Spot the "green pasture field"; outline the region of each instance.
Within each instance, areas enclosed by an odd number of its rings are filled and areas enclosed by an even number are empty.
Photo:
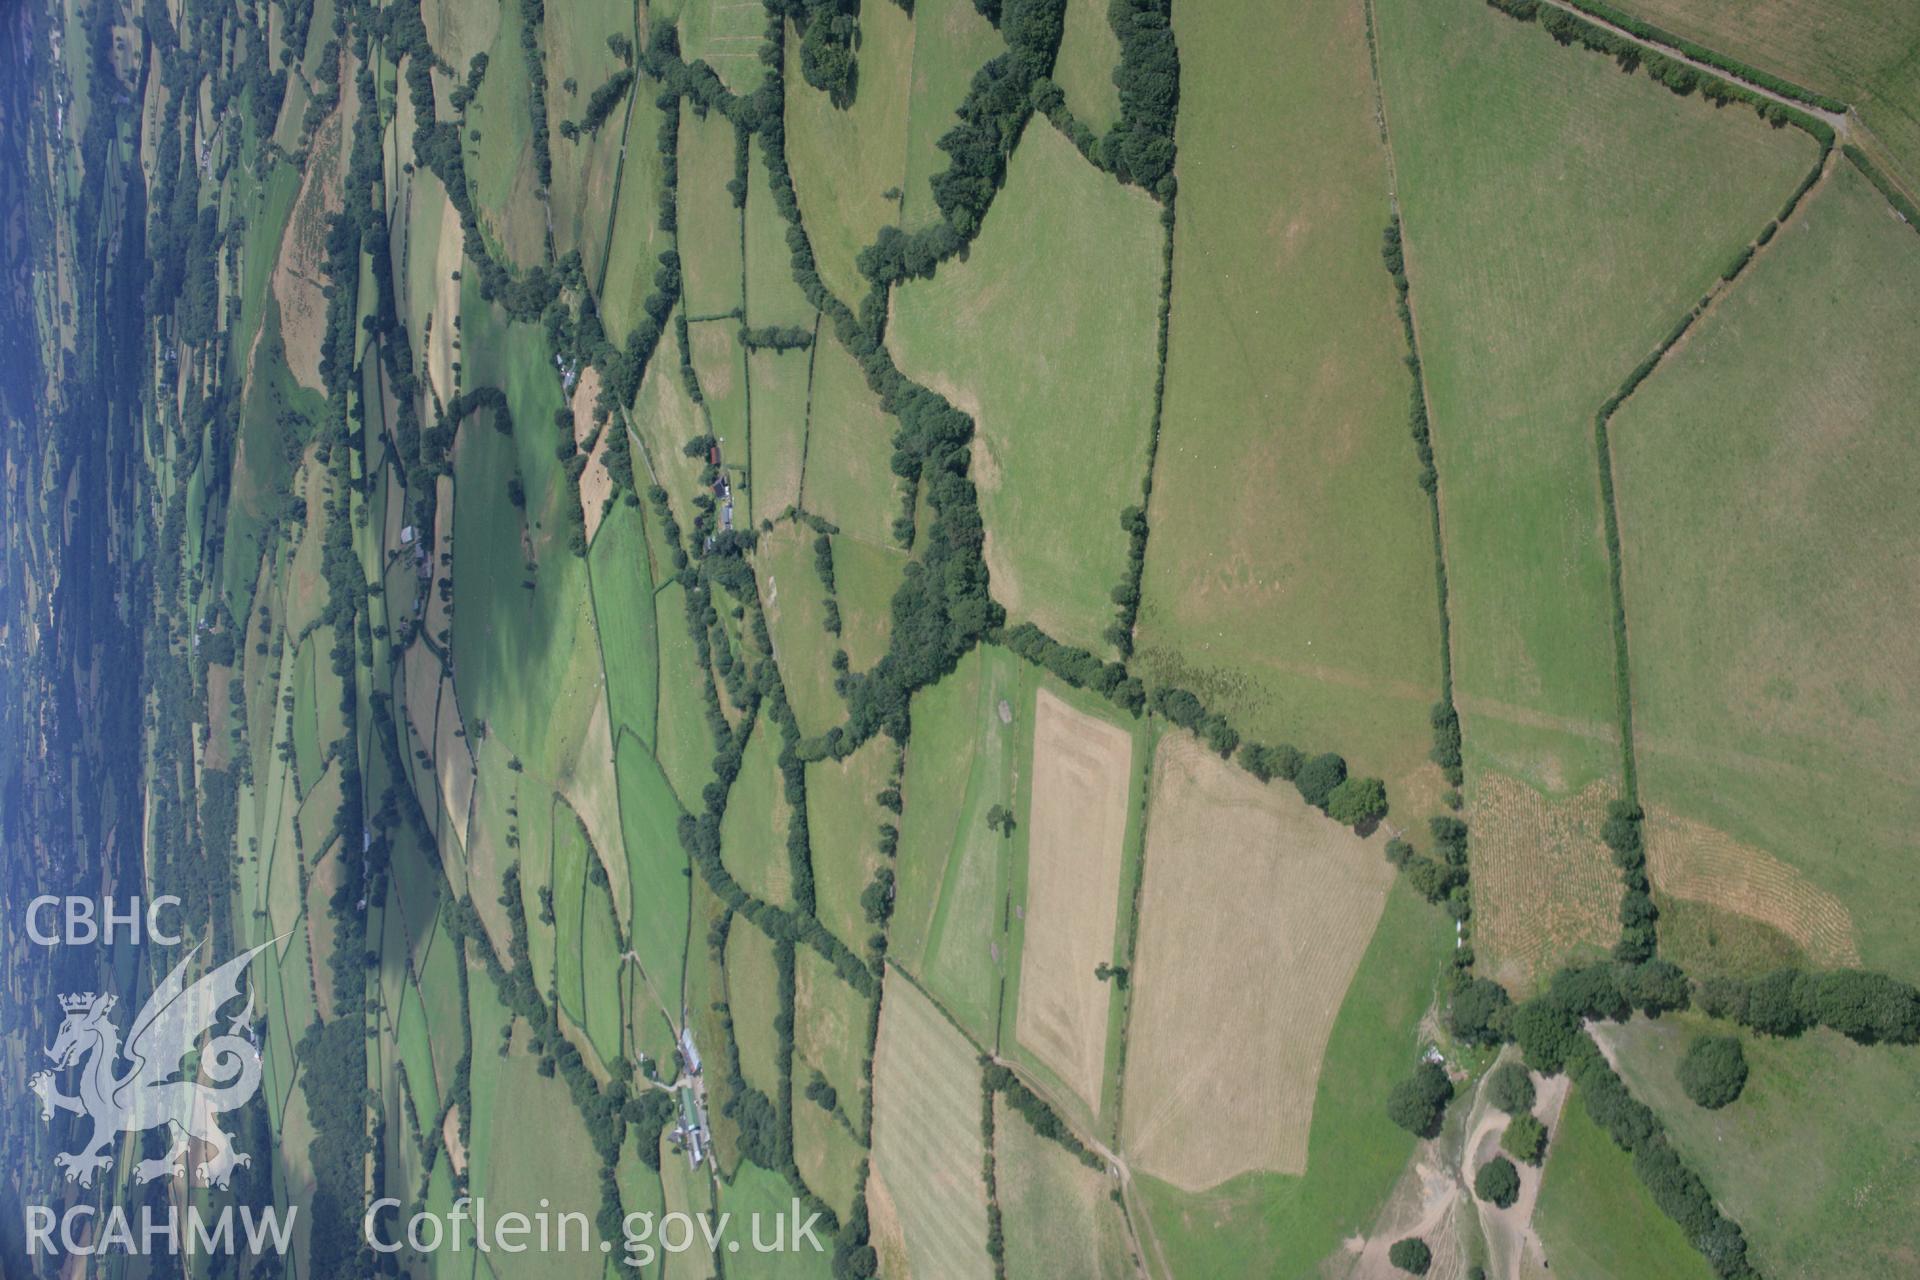
[[[676,831],[681,809],[660,767],[633,735],[623,735],[616,743],[615,756],[623,834],[633,901],[630,912],[632,945],[659,1006],[677,1020],[685,966],[689,894],[687,858]]]
[[[975,1049],[934,1004],[897,968],[886,974],[876,1055],[873,1173],[893,1207],[910,1273],[986,1280],[994,1274],[986,1248],[986,1210],[979,1068]]]
[[[723,902],[712,892],[702,875],[693,875],[691,921],[688,936],[684,1027],[693,1034],[698,1052],[706,1060],[723,1064],[727,1037],[723,1014],[727,993],[723,960],[708,943],[715,924],[731,915]],[[739,1131],[737,1122],[724,1112],[732,1093],[724,1071],[710,1069],[707,1078],[715,1169],[722,1174],[739,1164]],[[752,924],[732,915],[729,928],[753,928]]]
[[[291,716],[291,736],[293,741],[295,764],[299,777],[309,786],[317,782],[320,771],[320,751],[315,694],[315,671],[317,639],[323,632],[316,632],[301,643],[295,661],[293,690],[294,706]]]
[[[890,740],[878,735],[842,761],[824,760],[806,765],[807,813],[818,918],[844,943],[857,951],[873,930],[859,902],[860,896],[887,860],[880,851],[878,829],[883,822],[899,823],[899,818],[881,806],[876,797],[888,784],[897,751]]]
[[[553,990],[556,977],[556,926],[542,922],[539,889],[553,889],[556,818],[571,821],[570,815],[555,812],[561,801],[544,789],[527,791],[520,806],[521,842],[520,849],[522,906],[525,916],[531,965],[537,988],[543,995]]]
[[[748,495],[755,523],[776,517],[799,501],[807,443],[812,354],[807,350],[776,351],[761,349],[746,354],[752,408]]]
[[[1914,75],[1916,53],[1920,53],[1920,11],[1897,0],[1847,0],[1838,4],[1796,0],[1764,0],[1741,6],[1737,14],[1702,0],[1626,0],[1616,6],[1679,37],[1694,41],[1760,70],[1846,101],[1892,156],[1899,178],[1910,194],[1920,182],[1920,82]]]
[[[268,297],[266,317],[252,361],[252,380],[239,414],[239,435],[225,517],[226,529],[218,582],[227,606],[237,617],[247,608],[262,556],[271,549],[264,540],[268,515],[277,509],[295,474],[288,461],[282,415],[295,414],[316,425],[325,417],[325,407],[320,397],[297,383],[286,363],[277,302]],[[323,518],[310,524],[324,527]]]
[[[600,688],[599,648],[591,641],[592,613],[586,562],[568,551],[564,504],[575,501],[556,460],[550,425],[562,401],[558,377],[537,326],[502,323],[502,313],[477,299],[477,286],[469,278],[463,313],[463,355],[467,385],[504,387],[516,432],[510,437],[476,423],[461,432],[453,453],[456,488],[464,497],[455,510],[454,619],[451,651],[459,674],[463,719],[500,735],[535,776],[554,780],[571,759]],[[524,515],[505,502],[508,482],[518,476],[527,495]]]
[[[752,0],[681,0],[673,7],[677,16],[682,54],[687,61],[704,60],[718,73],[726,87],[737,94],[748,95],[758,88],[766,72],[758,57],[767,26],[766,9]]]
[[[966,96],[973,75],[990,59],[1006,51],[1006,42],[969,0],[922,0],[914,8],[912,68],[908,97],[905,178],[900,220],[910,230],[932,223],[940,215],[931,195],[931,178],[949,167],[949,157],[937,147],[937,141],[957,124],[956,111]]]
[[[502,6],[495,4],[473,4],[463,0],[424,0],[420,7],[423,24],[435,51],[463,77],[473,56],[486,50],[493,44],[505,16]],[[313,28],[318,31],[321,9],[317,8]],[[331,9],[333,0],[323,0],[327,10]]]
[[[773,944],[766,934],[745,919],[737,919],[728,936],[726,959],[727,999],[743,1075],[749,1085],[772,1098],[778,1093],[779,1076],[775,1022],[782,1007]]]
[[[1048,1277],[1052,1280],[1121,1280],[1138,1275],[1132,1260],[1123,1213],[1108,1192],[1119,1185],[1102,1170],[1089,1169],[1060,1144],[1040,1136],[1020,1113],[996,1099],[994,1152],[996,1189],[1006,1241],[1008,1275]]]
[[[617,1073],[623,1068],[625,1013],[622,993],[628,972],[610,890],[590,881],[586,888],[581,937],[581,965],[584,990],[584,1027],[603,1065]]]
[[[707,433],[706,418],[687,393],[681,374],[681,350],[675,321],[671,316],[644,376],[632,409],[632,425],[641,448],[635,450],[635,478],[650,474],[668,491],[671,507],[685,539],[691,537],[694,497],[701,491],[700,478],[705,459],[688,458],[683,449],[689,440]]]
[[[1425,767],[1440,656],[1430,517],[1408,428],[1405,348],[1378,243],[1388,217],[1386,161],[1372,118],[1362,11],[1286,4],[1283,18],[1243,3],[1176,10],[1175,29],[1184,59],[1211,69],[1184,90],[1178,132],[1178,199],[1166,387],[1136,641],[1142,671],[1226,709],[1249,737],[1344,753],[1358,772],[1385,777],[1397,812],[1419,815],[1436,780]],[[1289,141],[1251,151],[1239,144],[1250,132]]]
[[[588,262],[590,271],[597,266],[597,299],[603,324],[611,339],[622,343],[640,320],[644,300],[652,290],[659,252],[670,241],[658,225],[662,185],[662,161],[656,146],[663,114],[644,80],[635,82],[626,134],[627,144],[620,171],[605,258],[598,264]]]
[[[738,340],[738,323],[731,319],[716,319],[690,324],[689,337],[692,363],[701,391],[710,432],[720,441],[723,460],[733,475],[736,526],[753,522],[761,513],[750,483],[750,428],[746,354]]]
[[[881,227],[899,220],[906,168],[910,86],[913,72],[916,21],[898,6],[863,5],[859,17],[860,38],[855,99],[846,109],[835,107],[828,95],[807,85],[800,69],[798,36],[791,32],[786,46],[785,105],[787,152],[796,194],[823,282],[838,298],[852,306],[868,289],[855,264],[858,252],[873,241]]]
[[[1920,615],[1920,586],[1905,569],[1920,538],[1911,406],[1920,390],[1920,369],[1889,336],[1920,332],[1920,242],[1852,166],[1841,163],[1613,422],[1642,792],[1649,802],[1714,826],[1793,865],[1850,910],[1863,961],[1911,979],[1920,975],[1913,923],[1920,901],[1911,872],[1912,829],[1920,817],[1920,667],[1890,657],[1910,650]]]
[[[1107,18],[1107,5],[1100,0],[1066,0],[1064,30],[1052,77],[1063,91],[1069,110],[1097,135],[1104,134],[1118,119],[1120,106],[1118,89],[1112,75],[1121,57],[1120,42]]]
[[[474,1100],[477,1116],[502,1115],[539,1116],[541,1129],[538,1142],[517,1142],[497,1160],[480,1143],[484,1123],[474,1123],[475,1147],[470,1194],[487,1197],[489,1211],[536,1213],[543,1198],[551,1203],[553,1216],[564,1210],[585,1213],[590,1225],[600,1200],[598,1161],[592,1157],[593,1143],[562,1079],[539,1075],[537,1058],[526,1048],[524,1031],[516,1035],[515,1050],[503,1057],[491,1050],[498,1038],[487,1039],[488,1050],[474,1054]],[[578,1226],[570,1228],[571,1249],[508,1255],[496,1252],[491,1262],[498,1280],[531,1280],[548,1275],[580,1280],[603,1280],[607,1265],[599,1251],[578,1248]],[[500,1125],[498,1137],[512,1132]]]
[[[1730,1027],[1694,1014],[1605,1028],[1601,1034],[1618,1049],[1619,1069],[1635,1097],[1652,1107],[1666,1124],[1675,1148],[1748,1238],[1753,1265],[1765,1275],[1845,1280],[1898,1274],[1910,1268],[1913,1255],[1912,1224],[1920,1193],[1920,1050],[1910,1046],[1861,1046],[1823,1029],[1792,1040],[1740,1035],[1751,1074],[1740,1098],[1717,1113],[1698,1108],[1681,1091],[1674,1071],[1689,1043],[1700,1033],[1728,1034]]]
[[[542,39],[548,88],[547,109],[553,133],[551,144],[554,183],[551,194],[555,249],[561,256],[578,247],[591,270],[602,261],[614,212],[613,201],[629,100],[646,94],[648,86],[638,79],[594,134],[581,133],[578,141],[569,141],[558,132],[565,119],[580,124],[593,93],[624,67],[607,44],[607,37],[617,33],[638,45],[634,0],[581,0],[544,9]],[[652,136],[628,140],[643,150],[652,150]]]
[[[530,80],[521,38],[522,16],[516,7],[502,9],[498,31],[489,51],[488,69],[466,116],[467,129],[461,136],[465,164],[476,211],[492,245],[520,268],[537,264],[544,255],[544,213],[534,194],[538,178],[531,144]],[[474,129],[482,134],[477,144],[467,136]]]
[[[444,921],[447,908],[443,906],[441,919],[433,930],[418,977],[418,986],[433,1052],[435,1078],[443,1092],[452,1087],[456,1065],[464,1049],[463,1004],[459,973],[463,958],[456,953],[459,945],[448,932]],[[470,980],[486,981],[484,974],[469,973]]]
[[[748,196],[744,216],[746,321],[752,326],[812,327],[816,314],[794,277],[787,233],[789,225],[774,204],[764,149],[757,141],[750,154]]]
[[[827,1203],[844,1223],[854,1206],[860,1165],[869,1153],[841,1121],[841,1114],[859,1099],[840,1095],[840,1112],[828,1113],[803,1094],[809,1077],[800,1076],[797,1063],[793,1106],[794,1154],[796,1165],[809,1189]]]
[[[606,677],[610,713],[617,730],[629,731],[650,748],[655,740],[659,686],[656,600],[642,508],[619,500],[602,522],[590,550],[589,565],[595,621]],[[684,620],[668,618],[667,626]]]
[[[1307,1175],[1248,1173],[1196,1195],[1147,1176],[1135,1179],[1139,1202],[1146,1208],[1146,1227],[1175,1275],[1229,1275],[1247,1257],[1261,1257],[1276,1275],[1309,1275],[1340,1249],[1342,1239],[1367,1232],[1417,1144],[1387,1119],[1380,1101],[1418,1060],[1422,1039],[1419,1024],[1439,991],[1453,936],[1450,925],[1400,881],[1389,893],[1383,914],[1336,1019],[1323,1061],[1313,1112]]]
[[[1445,522],[1457,681],[1467,738],[1486,761],[1547,790],[1576,790],[1619,767],[1607,735],[1617,724],[1607,553],[1603,538],[1593,422],[1597,410],[1782,204],[1816,157],[1815,144],[1798,130],[1772,130],[1746,108],[1715,109],[1619,69],[1604,57],[1561,49],[1537,24],[1518,23],[1472,0],[1383,0],[1377,15],[1381,67],[1400,186],[1413,299],[1421,330]]]
[[[685,107],[680,115],[677,194],[678,230],[676,241],[684,276],[683,300],[690,319],[734,313],[744,306],[744,213],[734,205],[728,186],[735,174],[735,133],[732,123],[715,111],[703,116]]]
[[[901,481],[890,471],[896,420],[886,412],[868,385],[861,366],[833,335],[830,326],[822,325],[813,350],[801,505],[833,522],[845,534],[882,547],[894,546],[890,527],[900,508]]]
[[[784,1176],[744,1162],[729,1181],[721,1184],[717,1197],[720,1211],[730,1215],[720,1248],[725,1251],[725,1273],[729,1280],[826,1280],[831,1274],[832,1245],[823,1240],[820,1251],[803,1242],[796,1249],[789,1238],[785,1250],[755,1249],[752,1225],[758,1216],[762,1245],[772,1246],[777,1231],[776,1220],[784,1220],[786,1231],[792,1231],[791,1210],[795,1190]]]
[[[966,258],[945,263],[931,281],[906,283],[895,293],[892,345],[904,373],[938,390],[976,419],[971,476],[978,486],[995,594],[1014,620],[1032,620],[1064,643],[1105,652],[1102,633],[1115,616],[1109,593],[1125,574],[1128,540],[1118,521],[1121,509],[1140,500],[1153,413],[1154,358],[1164,235],[1153,200],[1090,166],[1058,132],[1044,125],[1026,130],[1009,164],[1006,185]]]
[[[1609,1280],[1622,1276],[1645,1277],[1649,1280],[1707,1280],[1713,1274],[1702,1255],[1694,1249],[1682,1230],[1660,1210],[1634,1173],[1631,1160],[1589,1116],[1578,1090],[1569,1095],[1552,1141],[1533,1224],[1555,1276],[1573,1280]]]
[[[753,725],[721,823],[721,850],[724,866],[750,894],[784,906],[792,896],[786,840],[790,814],[778,761],[782,745],[778,729],[763,712]]]
[[[593,858],[584,829],[564,801],[555,798],[551,889],[556,945],[556,978],[559,1006],[577,1023],[585,1023],[585,995],[582,966],[582,947],[588,862]]]
[[[521,1099],[501,1096],[501,1078],[507,1074],[507,1059],[496,1051],[502,1042],[502,1032],[512,1021],[509,1011],[503,1006],[493,982],[474,964],[478,957],[469,952],[469,966],[476,969],[469,987],[469,1003],[474,1049],[470,1079],[471,1103],[476,1122],[472,1124],[468,1153],[469,1176],[473,1187],[485,1187],[491,1168],[491,1152],[496,1126],[478,1122],[478,1117],[501,1114],[498,1109],[502,1105],[517,1105]],[[518,1034],[519,1044],[525,1046],[526,1038],[523,1028]]]
[[[976,1041],[997,1044],[1007,957],[995,958],[993,948],[1006,944],[1004,911],[1018,845],[1024,845],[1024,826],[1017,827],[1011,841],[986,827],[985,817],[994,805],[1015,805],[1015,766],[1022,732],[1030,737],[1033,670],[1001,648],[982,647],[968,653],[952,675],[916,695],[902,791],[905,803],[897,863],[897,897],[889,953],[917,976]],[[1010,721],[1002,721],[999,707],[1006,703]]]
[[[400,1059],[406,1066],[408,1083],[416,1110],[423,1118],[423,1123],[438,1112],[440,1094],[436,1081],[431,1039],[419,991],[411,983],[403,987],[398,1010],[391,1015],[396,1021],[394,1035]]]
[[[761,599],[785,690],[803,736],[820,735],[846,717],[844,704],[834,687],[835,674],[830,660],[838,641],[825,630],[826,598],[814,564],[814,531],[804,524],[789,521],[762,535],[752,558],[760,583]]]
[[[659,715],[658,760],[682,808],[699,808],[703,788],[712,778],[716,749],[707,718],[707,707],[703,686],[705,678],[686,621],[685,590],[677,581],[664,584],[656,596],[660,640],[661,702]]]
[[[661,1205],[660,1212],[713,1213],[715,1208],[714,1183],[707,1164],[697,1171],[689,1167],[685,1154],[673,1151],[663,1137],[661,1145],[661,1171],[657,1178],[644,1169],[638,1170],[652,1180],[652,1197]],[[691,1248],[682,1253],[666,1255],[661,1273],[663,1280],[709,1280],[716,1274],[711,1252],[698,1233]],[[623,1206],[628,1201],[623,1192]]]

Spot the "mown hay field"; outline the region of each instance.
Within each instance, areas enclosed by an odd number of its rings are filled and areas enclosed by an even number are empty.
[[[1716,109],[1620,70],[1606,57],[1569,53],[1535,24],[1519,23],[1474,0],[1384,0],[1377,12],[1380,59],[1432,416],[1450,576],[1455,674],[1467,738],[1486,761],[1544,789],[1578,791],[1598,776],[1618,776],[1612,620],[1593,415],[1776,211],[1815,160],[1815,143],[1797,130],[1772,130],[1747,108]]]
[[[1714,1113],[1692,1104],[1679,1086],[1674,1068],[1696,1035],[1728,1033],[1729,1027],[1694,1013],[1600,1028],[1633,1095],[1657,1111],[1677,1152],[1702,1179],[1724,1213],[1744,1227],[1753,1263],[1762,1274],[1802,1280],[1849,1280],[1911,1273],[1920,1262],[1911,1227],[1920,1208],[1920,1050],[1907,1046],[1860,1046],[1830,1031],[1817,1030],[1792,1040],[1740,1035],[1751,1074],[1739,1100]]]
[[[785,691],[803,735],[821,735],[845,717],[845,706],[835,689],[832,655],[839,641],[826,630],[826,595],[815,565],[815,530],[799,521],[786,521],[760,536],[752,556],[759,577],[762,604]]]
[[[891,525],[900,508],[900,482],[890,469],[896,421],[882,409],[855,357],[835,339],[828,326],[821,326],[813,352],[807,443],[801,505],[833,522],[843,533],[879,547],[892,547]]]
[[[808,349],[784,351],[756,350],[746,353],[750,399],[749,477],[752,521],[756,522],[775,518],[799,501],[807,442],[812,355]]]
[[[1210,69],[1183,86],[1177,137],[1179,192],[1166,389],[1137,642],[1142,669],[1154,678],[1188,688],[1231,712],[1245,734],[1345,753],[1358,771],[1387,779],[1393,799],[1420,813],[1439,779],[1426,765],[1429,709],[1439,690],[1439,642],[1430,517],[1407,424],[1405,351],[1378,242],[1387,218],[1385,161],[1372,117],[1362,10],[1336,7],[1232,3],[1175,8],[1174,25],[1183,63]],[[1247,147],[1247,137],[1285,138],[1284,145]]]
[[[735,134],[732,124],[716,111],[703,115],[684,109],[680,115],[677,198],[679,232],[675,239],[684,272],[683,300],[690,318],[728,313],[744,306],[743,210],[735,205],[727,186],[735,177]]]
[[[859,898],[886,860],[879,847],[881,822],[899,823],[898,817],[882,807],[876,797],[890,783],[898,748],[878,735],[842,761],[824,760],[806,765],[807,813],[818,917],[846,945],[857,948],[876,928],[868,919]]]
[[[1849,962],[1848,915],[1864,962],[1913,978],[1920,970],[1911,922],[1920,905],[1911,870],[1912,829],[1920,817],[1920,655],[1911,639],[1920,614],[1920,585],[1908,569],[1920,545],[1913,490],[1920,473],[1911,427],[1920,370],[1888,336],[1920,330],[1920,241],[1851,165],[1840,163],[1614,421],[1642,790],[1656,816],[1648,842],[1658,888],[1679,897],[1712,901],[1786,931],[1821,965]]]
[[[995,593],[1016,620],[1032,620],[1062,642],[1106,652],[1102,634],[1115,614],[1109,591],[1123,578],[1128,547],[1119,512],[1140,499],[1153,412],[1154,366],[1163,233],[1154,201],[1091,167],[1057,131],[1043,124],[1024,132],[990,216],[965,259],[946,262],[932,280],[908,282],[895,292],[891,347],[903,372],[941,392],[976,418],[971,475],[978,487]]]
[[[876,1052],[873,1179],[883,1184],[915,1280],[985,1280],[994,1273],[986,1248],[986,1191],[982,1175],[981,1077],[972,1046],[931,1001],[895,970],[886,975]]]
[[[1251,1171],[1304,1174],[1322,1058],[1346,992],[1367,948],[1395,877],[1379,850],[1385,836],[1363,840],[1326,819],[1282,786],[1263,786],[1182,734],[1169,734],[1159,743],[1154,763],[1131,1014],[1122,1136],[1137,1168],[1184,1190],[1199,1192]]]
[[[1077,709],[1044,687],[1036,692],[1033,718],[1023,943],[1014,1033],[1020,1043],[1060,1076],[1092,1111],[1098,1112],[1105,1078],[1111,985],[1095,977],[1096,966],[1112,963],[1132,775],[1133,735],[1125,728]]]
[[[1620,7],[1643,20],[1814,91],[1846,100],[1885,148],[1901,181],[1911,193],[1920,182],[1920,82],[1913,74],[1913,52],[1920,43],[1920,10],[1898,0],[1757,0],[1734,11],[1700,0],[1632,0]]]
[[[1052,1280],[1120,1280],[1138,1275],[1121,1209],[1110,1195],[1117,1185],[1103,1170],[1088,1168],[1061,1145],[1036,1133],[1024,1117],[997,1098],[995,1105],[995,1183],[1006,1242],[1006,1261],[1009,1276],[1044,1276]]]

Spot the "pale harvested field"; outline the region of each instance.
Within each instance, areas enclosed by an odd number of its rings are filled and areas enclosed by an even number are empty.
[[[1742,844],[1720,830],[1660,808],[1650,808],[1645,826],[1649,871],[1656,888],[1673,897],[1704,902],[1763,923],[1794,940],[1814,963],[1823,967],[1858,966],[1861,962],[1851,915],[1837,897],[1813,884],[1798,870],[1765,851]]]
[[[1321,1060],[1336,1016],[1381,914],[1395,872],[1380,854],[1384,836],[1363,840],[1306,806],[1289,788],[1264,785],[1215,756],[1186,734],[1169,733],[1156,752],[1131,1019],[1126,1111],[1121,1134],[1137,1168],[1185,1190],[1202,1191],[1250,1170],[1303,1174]]]
[[[310,977],[317,1015],[323,1022],[332,1020],[334,1012],[334,986],[331,965],[336,932],[329,904],[347,872],[348,851],[337,843],[333,850],[320,859],[308,881],[306,918],[309,938],[310,975],[297,973],[283,974],[283,981],[297,981]],[[305,1028],[293,1028],[297,1035]]]
[[[469,820],[476,770],[470,741],[464,731],[454,682],[449,678],[444,680],[439,700],[435,741],[432,752],[448,827],[459,847],[446,852],[460,865],[449,865],[450,880],[457,887],[464,887],[465,851],[469,842]]]
[[[886,977],[876,1054],[873,1158],[876,1183],[884,1183],[913,1280],[986,1280],[994,1273],[985,1242],[986,1207],[981,1136],[981,1077],[973,1048],[932,1003],[894,969]],[[881,1215],[876,1214],[876,1237],[884,1238]]]
[[[1026,923],[1015,1037],[1072,1087],[1094,1113],[1099,1111],[1105,1066],[1110,985],[1094,977],[1096,965],[1112,961],[1133,740],[1124,729],[1076,709],[1043,687],[1037,692],[1033,748],[1033,781],[1029,823]]]
[[[604,460],[614,432],[624,429],[619,422],[609,420],[595,442],[580,478],[579,491],[586,539],[591,543],[603,518],[606,500],[612,495],[613,480]],[[580,372],[571,401],[576,445],[583,445],[594,433],[593,410],[601,392],[602,380],[598,369],[589,365]]]
[[[429,170],[421,169],[410,180],[417,184],[431,184],[436,196],[440,222],[434,266],[434,297],[431,312],[431,330],[427,343],[429,381],[443,401],[449,400],[459,389],[451,367],[458,356],[452,345],[458,335],[456,323],[460,308],[461,286],[451,278],[454,273],[461,270],[464,260],[464,232],[458,212],[439,186],[439,180]]]
[[[1475,778],[1468,819],[1471,830],[1471,869],[1474,887],[1476,949],[1490,977],[1527,992],[1585,947],[1605,951],[1618,937],[1622,880],[1601,837],[1608,802],[1615,796],[1611,784],[1597,781],[1575,795],[1554,798],[1502,773],[1488,771]]]

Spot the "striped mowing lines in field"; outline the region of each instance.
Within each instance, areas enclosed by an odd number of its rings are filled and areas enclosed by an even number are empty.
[[[1137,1168],[1187,1190],[1199,1191],[1254,1169],[1303,1174],[1322,1056],[1344,997],[1381,914],[1394,873],[1377,848],[1384,835],[1365,841],[1311,809],[1285,788],[1264,786],[1182,733],[1164,736],[1156,752],[1134,986],[1123,1137]]]
[[[874,1179],[897,1215],[895,1222],[876,1221],[876,1236],[899,1231],[914,1280],[984,1280],[994,1272],[986,1248],[986,1198],[982,1170],[980,1071],[972,1045],[900,971],[891,969],[886,977],[875,1062]]]
[[[1126,730],[1074,708],[1044,687],[1036,694],[1032,758],[1033,781],[1029,815],[1026,911],[1019,1001],[1015,1024],[1016,1037],[1073,1088],[1091,1110],[1099,1110],[1107,1044],[1110,985],[1095,977],[1096,966],[1112,961],[1131,766],[1132,737]]]

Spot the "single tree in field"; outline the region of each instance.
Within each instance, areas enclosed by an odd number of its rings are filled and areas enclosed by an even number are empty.
[[[1010,837],[1016,825],[1013,813],[1007,806],[996,804],[989,809],[985,819],[986,824],[990,829],[998,832],[1003,836]]]
[[[1541,1164],[1547,1144],[1548,1134],[1546,1127],[1529,1111],[1514,1117],[1509,1123],[1502,1137],[1502,1148],[1515,1158],[1527,1164],[1537,1166]]]
[[[1498,1156],[1482,1165],[1475,1178],[1474,1190],[1477,1197],[1502,1209],[1512,1206],[1520,1191],[1520,1180],[1516,1166],[1504,1156]]]
[[[1748,1076],[1748,1068],[1740,1041],[1732,1036],[1705,1036],[1693,1042],[1677,1069],[1678,1080],[1691,1100],[1703,1108],[1717,1110],[1736,1100],[1742,1092]]]
[[[1387,1115],[1395,1124],[1420,1137],[1431,1138],[1438,1134],[1447,1104],[1453,1096],[1453,1086],[1445,1071],[1436,1064],[1423,1061],[1409,1078],[1394,1086],[1387,1101]]]
[[[1325,753],[1309,760],[1302,764],[1294,780],[1301,795],[1311,805],[1324,808],[1333,792],[1347,779],[1347,765],[1342,757],[1333,753]]]
[[[1516,1116],[1530,1111],[1535,1102],[1536,1094],[1530,1073],[1524,1065],[1518,1062],[1507,1062],[1496,1068],[1488,1078],[1486,1085],[1487,1097],[1491,1105],[1510,1115]]]
[[[1431,1267],[1432,1255],[1429,1247],[1421,1238],[1409,1237],[1395,1242],[1390,1248],[1388,1257],[1391,1264],[1400,1270],[1416,1276],[1425,1275]]]

